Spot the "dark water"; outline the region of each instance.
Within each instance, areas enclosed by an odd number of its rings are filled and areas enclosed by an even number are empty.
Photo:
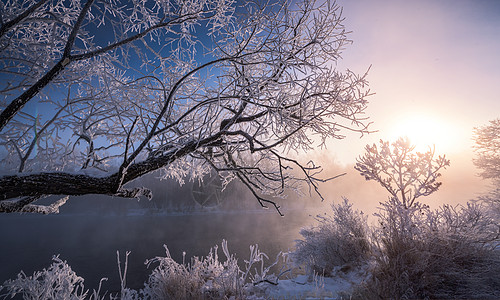
[[[214,213],[183,215],[124,215],[120,216],[106,215],[67,214],[43,216],[39,215],[0,215],[0,283],[15,276],[22,270],[29,275],[50,265],[52,256],[59,254],[61,259],[66,261],[78,275],[85,279],[85,287],[92,290],[97,287],[100,279],[106,276],[109,280],[103,284],[103,290],[118,291],[120,287],[116,255],[118,249],[121,253],[121,258],[123,263],[125,251],[130,250],[127,280],[127,287],[138,289],[142,287],[150,272],[144,264],[145,260],[157,256],[164,256],[165,252],[163,244],[167,245],[171,254],[178,262],[182,261],[182,252],[186,251],[187,257],[196,256],[206,256],[210,248],[216,244],[220,245],[223,239],[228,240],[229,252],[236,254],[240,262],[248,258],[250,244],[259,244],[260,249],[272,258],[281,250],[286,251],[293,246],[293,241],[299,237],[299,228],[313,220],[303,211],[287,212],[285,217],[279,217],[273,210],[252,212]]]

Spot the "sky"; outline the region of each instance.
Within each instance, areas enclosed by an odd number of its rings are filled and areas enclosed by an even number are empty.
[[[312,154],[311,158],[324,163],[326,176],[347,172],[348,174],[321,186],[326,205],[344,196],[356,204],[355,208],[370,213],[374,212],[379,202],[387,199],[387,193],[375,182],[366,182],[352,167],[357,157],[363,154],[363,147],[381,139],[392,140],[406,131],[424,141],[435,143],[437,154],[446,154],[451,160],[451,166],[443,172],[443,185],[439,191],[423,200],[426,204],[461,203],[474,198],[487,189],[487,184],[478,178],[472,163],[472,131],[474,127],[485,125],[491,120],[500,117],[500,97],[498,91],[500,84],[500,0],[407,0],[338,0],[338,4],[343,6],[344,24],[351,33],[352,45],[347,48],[338,64],[339,69],[348,68],[362,75],[370,67],[368,78],[373,96],[368,97],[370,102],[366,114],[373,123],[371,129],[379,131],[361,138],[356,133],[348,134],[346,139],[330,141],[327,148]],[[114,265],[114,251],[124,243],[116,237],[118,233],[131,238],[135,238],[124,224],[110,220],[111,231],[96,230],[100,224],[85,216],[91,226],[77,218],[70,226],[61,226],[50,219],[44,219],[49,225],[35,218],[30,222],[23,220],[21,226],[31,236],[4,229],[10,248],[4,247],[1,257],[15,263],[16,273],[20,262],[30,261],[25,258],[13,260],[14,254],[24,255],[28,249],[33,249],[32,244],[24,245],[25,241],[39,242],[39,238],[43,236],[42,249],[61,240],[66,246],[57,250],[65,260],[71,253],[76,254],[90,270],[102,262],[95,257],[104,257]],[[145,236],[135,223],[128,224],[136,229],[138,237],[152,239],[130,242],[139,248],[161,249],[164,228],[176,229],[172,236],[179,236],[178,228],[190,243],[206,239],[206,233],[194,226],[189,228],[204,238],[193,239],[183,226],[159,226],[156,218],[147,218],[158,229]],[[217,230],[236,230],[234,236],[253,238],[251,229],[278,229],[282,227],[262,225],[258,218],[260,226],[235,227],[225,219],[215,228],[203,224],[202,228],[210,228],[210,236],[220,234]],[[46,250],[42,256],[37,249],[35,260],[46,264],[54,250]],[[88,247],[90,258],[79,252],[82,240],[92,246],[91,242],[98,246]],[[62,238],[58,230],[69,231],[74,243]],[[134,261],[144,267],[137,254],[140,250],[132,248],[134,252]],[[87,232],[99,233],[106,237],[101,239]],[[111,259],[103,255],[105,243]],[[12,224],[12,220],[3,216],[0,220]],[[213,216],[208,216],[209,224],[213,225]],[[285,233],[281,232],[274,237],[284,237]],[[293,216],[286,219],[298,222]],[[178,222],[175,218],[161,218]],[[257,219],[251,214],[252,223]],[[116,269],[108,269],[116,275]],[[51,234],[48,240],[44,234]],[[116,244],[100,242],[105,240]],[[72,251],[74,245],[79,251]],[[198,220],[205,217],[195,216]]]
[[[414,1],[392,0],[337,0],[338,4],[343,7],[344,23],[348,31],[352,31],[349,37],[353,42],[345,51],[337,66],[340,70],[348,68],[361,75],[369,69],[368,78],[373,95],[368,98],[369,104],[365,114],[373,123],[370,128],[376,132],[362,138],[356,133],[347,134],[347,139],[330,141],[327,148],[313,153],[311,158],[319,157],[324,166],[340,166],[327,170],[332,176],[345,171],[357,178],[346,183],[347,177],[338,180],[345,186],[358,185],[359,175],[351,168],[357,157],[363,154],[365,145],[375,143],[380,139],[395,140],[398,136],[407,134],[425,150],[427,146],[435,145],[437,154],[446,154],[451,160],[451,166],[443,174],[443,192],[460,189],[463,199],[473,198],[485,184],[476,177],[477,170],[473,168],[472,136],[473,128],[487,124],[489,120],[500,117],[500,97],[497,92],[500,82],[500,0],[424,0]],[[466,192],[462,186],[471,186]],[[349,196],[347,189],[344,195]]]
[[[410,1],[386,0],[377,1],[363,0],[337,0],[338,4],[343,7],[344,23],[348,31],[352,31],[349,37],[353,42],[344,52],[336,68],[341,70],[347,68],[361,75],[370,68],[367,79],[373,95],[368,98],[369,104],[365,114],[373,123],[370,128],[379,131],[361,138],[355,133],[350,134],[343,140],[330,142],[327,149],[318,154],[323,157],[330,156],[330,162],[346,166],[354,164],[357,157],[363,154],[365,145],[376,143],[381,139],[392,141],[404,134],[421,144],[435,144],[436,154],[445,154],[451,161],[451,166],[443,172],[443,183],[441,196],[454,197],[452,189],[460,192],[460,198],[467,199],[476,196],[486,183],[478,179],[472,163],[473,128],[487,124],[489,120],[500,118],[500,96],[497,91],[500,86],[500,1],[432,0]],[[428,145],[421,145],[424,151]],[[469,186],[465,192],[464,184]]]

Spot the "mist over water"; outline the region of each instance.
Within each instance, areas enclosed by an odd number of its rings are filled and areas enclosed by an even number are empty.
[[[274,211],[268,210],[245,211],[179,214],[166,215],[156,214],[135,215],[125,214],[81,214],[63,213],[59,215],[0,215],[0,282],[14,278],[21,270],[30,275],[50,266],[52,256],[58,254],[61,259],[66,261],[77,274],[85,279],[85,286],[89,289],[97,289],[101,277],[107,277],[108,281],[104,283],[103,290],[118,292],[120,287],[117,263],[116,250],[120,251],[121,263],[125,261],[125,251],[130,251],[127,278],[127,287],[140,289],[156,264],[147,269],[144,262],[157,256],[165,256],[164,244],[168,246],[171,255],[178,262],[182,262],[182,252],[186,251],[186,263],[193,256],[206,256],[212,246],[221,244],[223,239],[227,240],[230,253],[235,255],[241,263],[249,257],[249,246],[255,244],[270,257],[271,263],[279,252],[289,250],[299,236],[299,229],[312,219],[302,210],[285,212],[285,217],[281,217]],[[223,252],[219,250],[220,257],[224,260]]]
[[[370,216],[376,212],[380,202],[387,200],[388,194],[377,182],[368,182],[354,170],[352,165],[338,166],[323,159],[325,169],[331,173],[324,176],[347,174],[321,185],[320,189],[325,198],[322,203],[318,197],[306,195],[277,201],[282,207],[286,217],[281,217],[271,208],[265,211],[248,192],[237,187],[228,188],[224,195],[224,201],[219,208],[201,209],[191,198],[192,190],[188,184],[182,187],[174,182],[157,181],[149,177],[136,184],[148,186],[153,189],[154,197],[152,201],[115,198],[92,195],[71,198],[58,215],[6,214],[0,216],[0,283],[14,278],[22,269],[28,276],[50,266],[53,255],[58,255],[69,264],[78,275],[84,278],[86,289],[97,289],[100,279],[107,276],[108,281],[103,284],[103,290],[117,292],[120,287],[116,253],[118,249],[123,264],[126,251],[130,251],[127,278],[127,287],[140,289],[155,265],[148,269],[144,263],[147,259],[165,255],[163,244],[167,245],[172,257],[178,262],[182,262],[182,252],[186,252],[186,261],[195,256],[206,256],[211,248],[226,239],[230,253],[235,254],[242,265],[244,259],[248,259],[250,245],[257,244],[262,251],[269,255],[271,264],[279,251],[293,250],[295,240],[301,238],[299,232],[301,227],[315,225],[315,215],[331,212],[330,206],[332,202],[338,203],[346,196],[355,208]],[[443,204],[464,204],[487,190],[488,184],[477,177],[475,169],[466,157],[450,157],[451,165],[440,178],[443,183],[439,191],[428,197],[418,199],[434,208]],[[219,250],[220,257],[224,260],[223,252]]]

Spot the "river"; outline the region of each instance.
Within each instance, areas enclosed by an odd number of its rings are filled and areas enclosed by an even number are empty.
[[[251,211],[220,212],[181,214],[134,214],[126,213],[121,215],[105,214],[78,214],[70,213],[46,216],[25,214],[0,215],[0,283],[15,276],[22,270],[28,275],[49,266],[53,255],[57,255],[68,263],[77,274],[85,279],[85,287],[91,290],[97,287],[102,276],[109,279],[103,286],[103,290],[118,291],[120,286],[116,255],[117,250],[121,252],[122,262],[126,250],[130,251],[127,279],[127,287],[140,289],[151,271],[144,264],[145,260],[158,256],[164,256],[165,252],[163,245],[167,245],[173,258],[180,262],[182,258],[182,252],[186,250],[186,256],[206,256],[210,248],[221,243],[223,239],[227,239],[229,251],[235,254],[241,263],[249,256],[249,245],[258,244],[260,249],[273,259],[279,251],[286,251],[294,246],[294,240],[300,237],[299,231],[302,226],[312,223],[312,218],[303,210],[288,211],[282,218],[273,210],[253,210]],[[218,254],[224,258],[221,250]]]

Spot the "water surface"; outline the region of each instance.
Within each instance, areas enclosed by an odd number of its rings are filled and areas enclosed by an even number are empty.
[[[250,244],[259,244],[261,250],[274,258],[279,251],[287,251],[299,236],[299,228],[312,220],[305,211],[288,211],[284,217],[279,217],[274,211],[258,210],[226,213],[197,213],[186,215],[135,215],[128,213],[121,215],[66,214],[42,216],[26,214],[0,215],[0,283],[15,276],[22,270],[29,275],[50,265],[53,254],[57,255],[68,263],[77,274],[85,279],[85,286],[89,289],[97,288],[100,279],[105,276],[109,279],[103,286],[104,290],[117,291],[120,285],[117,265],[116,250],[121,251],[123,261],[125,251],[130,250],[127,280],[127,286],[136,289],[141,288],[151,270],[147,269],[144,263],[147,259],[166,254],[162,244],[167,245],[173,258],[182,262],[182,252],[186,250],[186,256],[206,256],[210,248],[216,244],[220,245],[223,239],[228,240],[229,251],[235,254],[241,262],[248,257]],[[218,254],[223,257],[222,250]]]

